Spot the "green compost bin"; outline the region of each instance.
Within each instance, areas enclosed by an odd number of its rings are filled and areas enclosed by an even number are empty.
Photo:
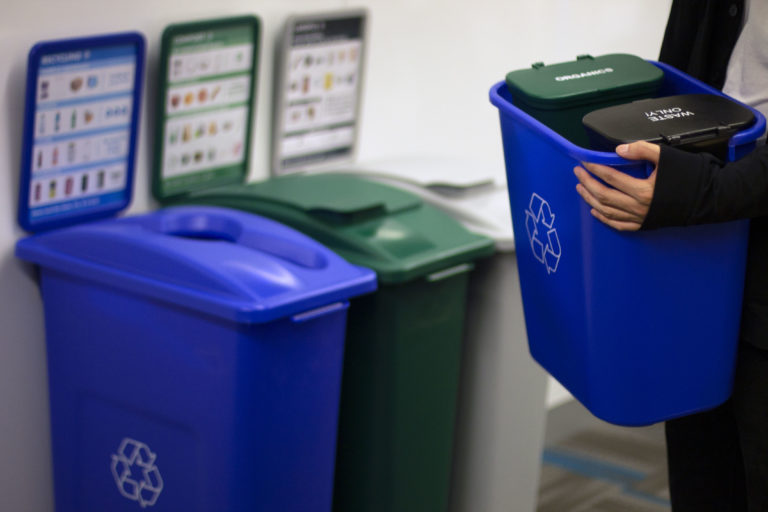
[[[511,71],[506,76],[506,82],[511,94],[514,105],[577,145],[589,148],[589,140],[581,119],[591,111],[640,99],[655,97],[665,77],[662,70],[637,56],[628,54],[610,54],[600,56],[582,55],[572,61],[546,65],[540,62],[533,64],[530,68]]]
[[[448,500],[468,275],[474,260],[494,253],[492,239],[471,233],[456,221],[408,192],[351,175],[316,174],[280,177],[252,184],[223,187],[190,195],[186,202],[230,207],[270,217],[309,235],[351,262],[377,271],[380,291],[351,301],[344,362],[334,501],[335,512],[445,512]]]

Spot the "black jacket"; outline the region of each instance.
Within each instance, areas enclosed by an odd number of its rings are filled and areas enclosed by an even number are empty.
[[[661,49],[659,60],[669,64],[721,90],[724,83],[728,61],[741,29],[744,12],[744,0],[675,0],[672,5]]]
[[[653,200],[642,228],[646,229],[727,221],[736,219],[751,218],[747,268],[741,326],[741,340],[768,351],[768,147],[762,146],[741,160],[726,164],[707,154],[692,154],[662,146]],[[721,88],[724,82],[728,60],[741,28],[743,1],[732,2],[715,0],[674,0],[661,51],[660,59],[715,87]]]

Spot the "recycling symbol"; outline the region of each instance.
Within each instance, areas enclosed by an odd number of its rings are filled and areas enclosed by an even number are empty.
[[[126,498],[137,502],[143,508],[154,505],[163,489],[163,481],[155,462],[157,457],[146,444],[129,438],[124,438],[119,447],[116,454],[112,454],[111,469],[120,494]]]
[[[526,211],[526,227],[530,245],[535,258],[545,266],[548,274],[556,272],[562,252],[559,239],[554,225],[555,217],[549,204],[538,194],[533,193]]]

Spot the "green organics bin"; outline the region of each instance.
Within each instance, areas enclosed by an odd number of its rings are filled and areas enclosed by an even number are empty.
[[[469,232],[455,220],[410,193],[356,176],[332,174],[283,176],[252,184],[223,187],[189,195],[187,202],[224,206],[267,216],[306,233],[351,262],[377,271],[379,292],[353,300],[350,309],[343,376],[334,501],[335,512],[443,512],[447,509],[468,275],[474,260],[494,253],[492,239]]]
[[[512,95],[513,104],[575,144],[588,147],[590,142],[582,125],[583,116],[594,110],[654,96],[662,84],[664,75],[662,70],[637,56],[626,54],[609,54],[596,57],[581,55],[574,61],[546,65],[540,62],[533,64],[531,68],[512,71],[506,75],[506,83]]]

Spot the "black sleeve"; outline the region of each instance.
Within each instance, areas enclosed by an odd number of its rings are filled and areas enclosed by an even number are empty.
[[[648,214],[641,229],[651,229],[669,226],[679,226],[730,221],[738,219],[768,216],[768,146],[762,146],[740,160],[726,164],[706,153],[692,154],[662,145],[654,193]]]
[[[673,0],[659,56],[660,61],[671,65],[693,76],[718,89],[722,88],[726,75],[726,70],[732,50],[740,33],[744,17],[744,0]]]

